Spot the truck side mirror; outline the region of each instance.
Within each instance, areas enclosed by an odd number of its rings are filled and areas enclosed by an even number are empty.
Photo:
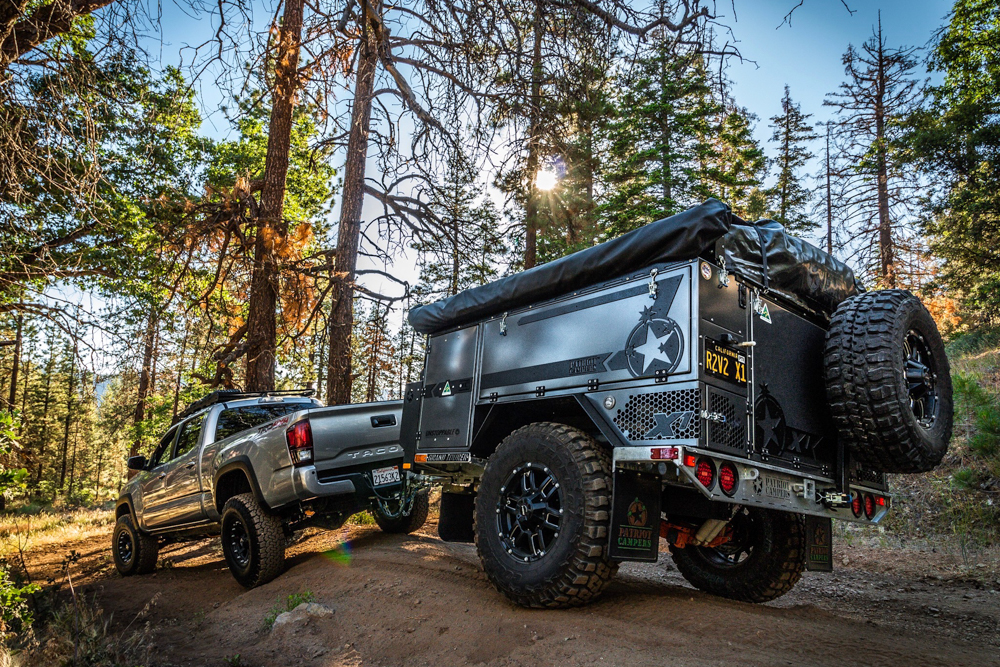
[[[145,456],[132,456],[127,459],[127,468],[130,470],[144,470],[149,462]]]

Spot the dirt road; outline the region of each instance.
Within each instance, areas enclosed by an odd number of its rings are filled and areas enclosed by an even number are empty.
[[[407,537],[386,536],[373,527],[353,527],[341,533],[315,533],[289,548],[289,570],[274,582],[249,592],[240,588],[228,574],[216,539],[168,547],[161,552],[161,566],[154,575],[122,579],[114,571],[105,535],[36,557],[31,565],[38,573],[54,572],[60,559],[72,548],[81,554],[76,577],[112,613],[116,627],[124,627],[155,597],[151,612],[156,658],[166,665],[223,665],[237,653],[245,665],[436,665],[538,666],[543,665],[885,665],[906,666],[1000,665],[1000,596],[999,585],[919,577],[887,562],[880,573],[861,551],[847,549],[853,564],[830,575],[807,573],[794,592],[768,605],[756,606],[719,599],[694,590],[680,576],[665,553],[656,565],[625,565],[600,601],[580,610],[534,611],[514,607],[493,590],[481,570],[473,546],[442,543],[430,523],[421,534]],[[270,632],[263,627],[266,614],[289,594],[306,591],[336,613],[289,630]],[[882,551],[875,558],[892,558],[891,552]]]

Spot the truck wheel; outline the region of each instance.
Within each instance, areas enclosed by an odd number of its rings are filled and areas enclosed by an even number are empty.
[[[537,423],[519,429],[505,439],[487,463],[476,500],[475,531],[477,550],[487,576],[497,589],[517,604],[528,607],[562,608],[582,605],[596,598],[617,571],[617,563],[609,558],[607,547],[612,486],[609,458],[593,439],[577,429],[554,423]]]
[[[117,520],[113,534],[112,548],[114,561],[118,572],[123,576],[129,576],[137,574],[146,574],[154,572],[158,556],[158,542],[157,538],[137,530],[130,515],[126,514],[122,516]]]
[[[838,434],[854,459],[875,470],[896,473],[917,473],[929,471],[941,462],[951,437],[953,414],[952,391],[949,366],[943,342],[931,315],[915,296],[904,290],[883,290],[861,294],[843,302],[833,316],[825,347],[826,390]]]
[[[416,492],[411,509],[409,514],[404,514],[393,517],[385,513],[381,504],[376,502],[373,514],[377,524],[382,531],[391,534],[410,534],[423,526],[427,519],[429,511],[429,489],[421,489]]]
[[[285,538],[281,519],[266,512],[250,492],[231,497],[225,504],[222,513],[222,543],[225,559],[234,578],[244,587],[252,588],[271,581],[281,573],[284,566]]]
[[[682,549],[671,548],[673,561],[686,580],[700,590],[723,597],[747,602],[760,603],[776,599],[791,590],[799,580],[805,565],[804,519],[796,514],[753,508],[741,508],[729,522],[734,532],[730,541],[716,548],[689,546]]]

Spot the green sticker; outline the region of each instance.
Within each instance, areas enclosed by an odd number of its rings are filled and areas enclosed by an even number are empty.
[[[772,322],[766,302],[761,301],[761,307],[759,311],[759,315],[760,319],[769,324],[773,323]]]
[[[446,383],[444,387],[442,392],[442,396],[450,396],[452,392],[451,389],[450,385],[450,381],[446,381]]]

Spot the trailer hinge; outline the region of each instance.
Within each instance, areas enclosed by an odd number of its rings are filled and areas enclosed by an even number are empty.
[[[747,309],[748,292],[747,288],[744,284],[740,284],[738,292],[738,304],[741,309]]]
[[[496,403],[498,399],[498,392],[490,392],[489,397],[489,401],[492,403]]]
[[[592,378],[588,380],[587,386],[589,391],[595,391],[599,389],[600,382],[598,378]]]
[[[545,386],[537,386],[535,392],[536,397],[541,397],[545,395]]]
[[[660,368],[662,369],[657,369],[654,373],[654,383],[663,383],[667,382],[669,378],[669,374],[668,369],[664,369]]]
[[[726,268],[725,260],[724,256],[720,258],[720,268],[718,276],[718,288],[721,289],[725,288],[729,286],[729,276],[728,272]]]
[[[415,436],[415,440],[417,441],[421,440],[422,434],[420,431],[417,431]]]

